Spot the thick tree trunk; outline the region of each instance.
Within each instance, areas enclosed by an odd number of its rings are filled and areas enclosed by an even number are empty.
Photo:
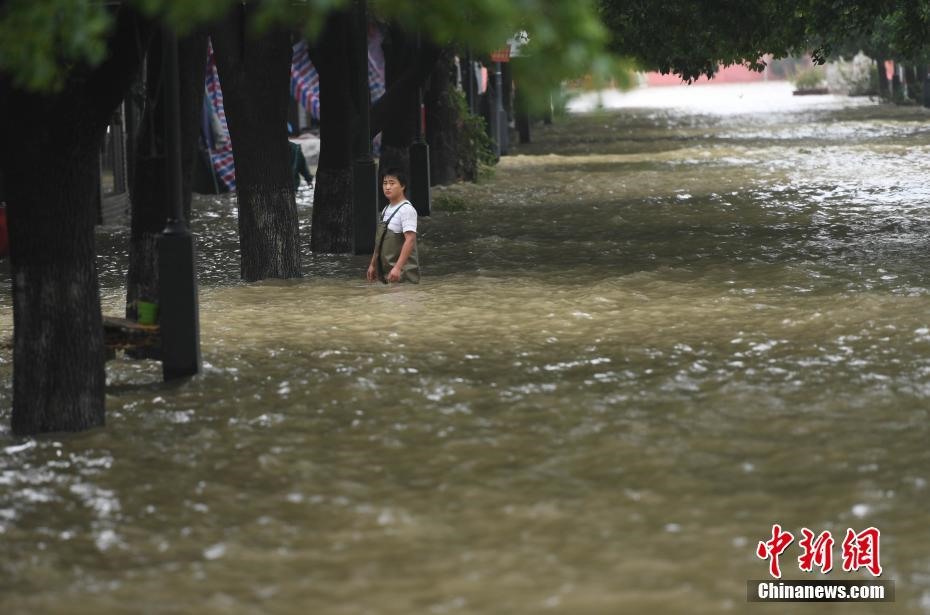
[[[410,163],[409,146],[400,147],[393,145],[386,145],[382,144],[381,154],[379,161],[379,176],[387,169],[391,168],[400,169],[409,173]],[[388,204],[386,198],[384,198],[382,205]]]
[[[168,213],[166,205],[169,201],[163,141],[165,127],[163,110],[157,99],[149,98],[145,101],[143,116],[138,133],[133,140],[137,146],[132,158],[136,164],[131,176],[132,209],[127,290],[126,318],[137,320],[136,300],[157,301],[159,296],[157,239],[165,226]],[[179,60],[182,156],[182,185],[186,218],[190,220],[191,202],[191,179],[200,128],[200,117],[204,91],[204,78],[207,36],[205,32],[195,32],[179,40],[178,56]],[[147,59],[147,85],[145,89],[149,97],[157,95],[162,73],[161,39],[157,36],[150,47]]]
[[[350,166],[343,168],[318,167],[315,184],[314,205],[311,233],[311,248],[314,252],[327,253],[346,253],[352,251],[352,170]]]
[[[387,91],[371,108],[371,136],[383,131],[389,131],[398,124],[402,124],[405,131],[411,129],[415,131],[418,118],[417,100],[418,90],[428,79],[443,49],[426,39],[422,39],[419,52],[413,39],[397,27],[391,27],[383,45],[385,54],[386,81]],[[415,134],[409,133],[410,140],[402,145],[409,145]]]
[[[424,85],[442,50],[428,40],[422,40],[418,52],[415,37],[409,35],[394,24],[385,37],[383,45],[385,60],[386,94],[373,105],[371,115],[372,136],[380,131],[382,135],[379,174],[388,168],[399,168],[410,174],[409,148],[416,136],[419,118],[418,89]],[[381,207],[385,206],[388,202],[381,194],[380,199]]]
[[[315,185],[311,230],[311,251],[323,253],[350,253],[353,249],[352,154],[353,131],[356,125],[356,112],[351,94],[351,27],[350,14],[336,11],[328,18],[317,44],[309,52],[320,78],[321,146]]]
[[[271,278],[292,278],[301,276],[297,211],[287,135],[287,118],[292,50],[290,33],[272,28],[257,36],[242,34],[251,32],[255,9],[251,4],[235,7],[213,31],[213,46],[224,96],[224,103],[235,160],[238,199],[241,267],[242,279],[250,281]]]
[[[14,403],[11,426],[16,434],[32,434],[56,431],[78,431],[105,424],[104,389],[105,381],[101,310],[95,263],[94,226],[96,221],[98,168],[97,162],[104,126],[84,125],[66,136],[50,126],[44,130],[40,125],[49,118],[35,113],[37,109],[50,107],[29,105],[33,111],[18,104],[32,97],[14,96],[14,113],[33,133],[13,140],[23,145],[18,156],[8,163],[8,191],[14,302]]]
[[[0,98],[4,98],[2,164],[6,181],[13,281],[14,333],[14,388],[12,427],[17,434],[84,430],[105,423],[104,389],[105,385],[103,331],[95,263],[94,228],[97,207],[98,157],[106,124],[124,94],[139,64],[139,38],[145,47],[151,32],[146,23],[132,23],[136,19],[126,8],[119,8],[113,35],[108,43],[108,59],[94,69],[74,67],[63,90],[57,94],[35,95],[12,88],[8,82],[0,84]]]
[[[458,141],[460,120],[455,102],[451,99],[452,79],[454,68],[454,56],[451,49],[445,49],[430,75],[427,103],[427,141],[430,147],[430,165],[431,185],[443,185],[455,182],[458,178],[457,173],[459,145]]]

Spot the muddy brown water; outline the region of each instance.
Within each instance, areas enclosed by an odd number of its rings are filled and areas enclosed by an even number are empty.
[[[880,528],[882,579],[896,581],[895,613],[930,613],[930,451],[930,125],[926,111],[829,96],[794,101],[784,83],[743,88],[665,89],[624,108],[570,116],[541,128],[483,184],[436,189],[435,215],[421,222],[422,285],[385,289],[364,283],[365,257],[304,254],[304,280],[247,284],[237,282],[235,200],[201,196],[195,204],[200,256],[203,375],[175,387],[161,384],[159,364],[121,358],[108,364],[107,428],[86,433],[21,440],[8,432],[12,369],[9,349],[0,350],[0,613],[198,612],[203,613],[753,613],[764,607],[746,602],[746,580],[766,578],[768,567],[754,552],[776,522],[800,536],[800,527],[834,532],[835,580],[871,579],[867,573],[842,573],[839,543],[846,529]],[[120,313],[127,235],[111,228],[99,234],[104,311]],[[888,605],[837,605],[778,605],[778,612],[887,612]],[[12,333],[9,285],[0,293],[0,335]],[[801,578],[795,542],[780,560],[788,578]],[[305,237],[312,198],[305,188],[300,197]]]

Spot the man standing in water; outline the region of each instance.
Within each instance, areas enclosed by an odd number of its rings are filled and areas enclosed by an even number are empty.
[[[383,282],[404,282],[419,283],[420,277],[416,242],[417,232],[417,212],[405,195],[407,181],[404,172],[395,168],[388,168],[383,174],[382,189],[390,204],[381,212],[381,220],[376,231],[375,248],[366,276],[370,283],[377,279]]]

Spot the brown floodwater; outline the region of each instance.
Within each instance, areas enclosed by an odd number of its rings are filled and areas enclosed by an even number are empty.
[[[422,285],[387,288],[364,283],[366,257],[303,254],[303,280],[239,283],[235,199],[198,196],[194,206],[199,255],[203,374],[179,385],[163,385],[159,363],[121,358],[108,363],[107,428],[80,434],[15,439],[9,432],[12,366],[9,348],[0,349],[0,601],[1,613],[322,613],[339,615],[437,613],[754,613],[766,608],[746,601],[746,581],[767,578],[768,564],[754,554],[777,522],[800,538],[800,528],[834,532],[834,580],[872,579],[868,573],[842,572],[840,543],[846,529],[880,528],[882,579],[896,581],[895,613],[930,613],[930,155],[929,112],[837,97],[792,98],[786,84],[670,88],[601,100],[606,107],[535,127],[533,144],[515,148],[485,183],[435,189],[434,215],[420,222]],[[104,312],[121,313],[128,236],[125,229],[102,229],[97,240]],[[777,606],[777,612],[886,613],[890,605]],[[0,338],[11,336],[9,273],[4,267],[0,306]],[[786,578],[820,578],[798,570],[796,541],[780,559]],[[312,192],[304,187],[298,200],[306,242]]]

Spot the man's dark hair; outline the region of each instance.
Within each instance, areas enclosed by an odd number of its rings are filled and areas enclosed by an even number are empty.
[[[407,187],[408,183],[406,174],[404,170],[398,167],[390,167],[385,169],[381,176],[382,179],[387,176],[391,176],[395,177],[400,184],[405,188]]]

